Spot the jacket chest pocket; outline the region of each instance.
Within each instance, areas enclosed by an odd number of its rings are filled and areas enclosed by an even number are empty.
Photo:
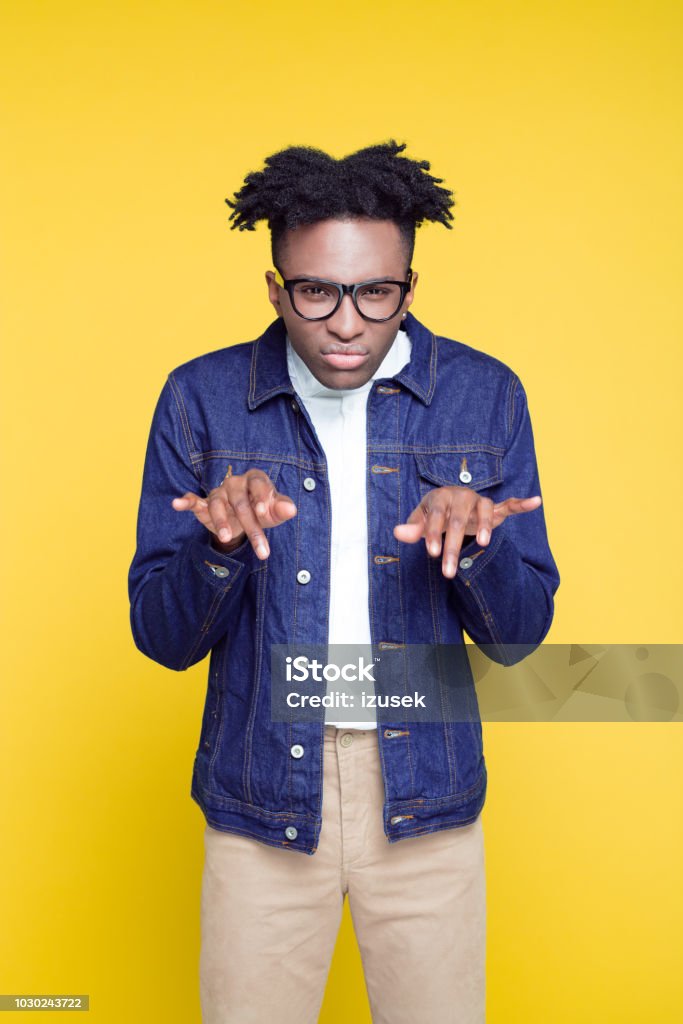
[[[226,477],[242,475],[249,469],[257,469],[262,470],[276,487],[279,478],[282,465],[282,459],[269,459],[259,455],[252,457],[241,452],[239,457],[234,457],[229,454],[208,458],[202,466],[201,473],[202,484],[206,495],[213,489],[221,485]]]
[[[457,486],[469,488],[479,493],[503,482],[502,461],[502,454],[491,448],[473,449],[469,447],[436,453],[415,453],[415,459],[421,498],[432,489],[445,486]]]

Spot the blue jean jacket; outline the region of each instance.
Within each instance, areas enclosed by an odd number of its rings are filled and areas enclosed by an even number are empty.
[[[190,791],[210,826],[278,847],[315,854],[322,824],[324,709],[314,721],[274,722],[269,698],[272,644],[327,644],[330,591],[330,496],[325,455],[307,412],[291,384],[287,367],[284,322],[278,317],[257,340],[219,349],[188,361],[169,373],[155,409],[146,453],[137,526],[137,546],[128,576],[132,633],[139,651],[166,667],[182,672],[210,654],[207,692]],[[379,649],[415,644],[464,645],[463,630],[497,662],[510,665],[540,645],[551,624],[559,575],[548,544],[543,507],[509,517],[494,529],[486,548],[471,539],[461,548],[456,576],[447,579],[423,542],[404,544],[392,535],[429,490],[446,485],[467,486],[495,501],[541,494],[526,394],[518,377],[503,362],[460,342],[436,336],[410,313],[403,324],[412,341],[411,360],[396,376],[374,381],[367,404],[367,498],[369,609],[372,643]],[[474,714],[469,721],[405,721],[400,718],[379,723],[378,741],[385,791],[384,830],[389,842],[472,822],[483,808],[487,782],[479,711],[470,672]],[[259,561],[248,540],[226,556],[213,548],[209,531],[189,512],[175,512],[170,501],[188,491],[205,495],[221,483],[230,467],[235,476],[254,466],[265,471],[280,491],[293,499],[299,512],[289,521],[268,531],[270,557]]]

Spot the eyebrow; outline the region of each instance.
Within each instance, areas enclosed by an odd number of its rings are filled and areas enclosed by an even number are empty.
[[[329,281],[333,283],[347,283],[337,281],[333,278],[318,274],[310,274],[303,272],[292,275],[292,279],[302,278],[303,279],[316,279],[325,281]],[[386,274],[382,275],[376,275],[366,278],[362,278],[358,281],[353,283],[364,283],[370,281],[401,280],[401,276],[396,276],[392,274]]]

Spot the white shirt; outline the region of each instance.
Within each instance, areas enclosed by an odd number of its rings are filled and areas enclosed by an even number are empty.
[[[371,379],[362,386],[354,389],[330,389],[314,376],[294,349],[288,336],[286,340],[288,371],[295,390],[305,405],[326,456],[331,497],[331,582],[329,632],[329,643],[363,645],[353,652],[353,657],[362,656],[366,665],[372,664],[371,636],[369,611],[366,473],[366,414],[367,398],[375,378],[391,377],[400,371],[410,360],[412,346],[407,332],[400,328],[390,349]],[[325,723],[344,728],[377,728],[376,713],[370,709],[362,709],[363,722],[336,721],[333,707],[326,710]],[[373,693],[373,685],[366,680],[355,689],[355,707],[360,707],[360,692]],[[328,682],[327,691],[349,689],[351,684]]]

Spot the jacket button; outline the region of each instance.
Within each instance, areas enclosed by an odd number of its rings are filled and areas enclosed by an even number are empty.
[[[345,733],[340,737],[340,742],[343,747],[349,747],[353,742],[353,735],[350,733]]]
[[[294,411],[297,412],[299,411],[299,407],[298,403],[295,399],[291,399],[291,406]]]
[[[297,581],[302,584],[306,584],[311,580],[311,575],[309,571],[305,569],[301,569],[297,574]]]
[[[460,560],[459,564],[461,568],[466,569],[470,568],[473,563],[473,559],[469,557],[465,557]]]
[[[316,485],[316,481],[310,477],[306,477],[303,481],[303,486],[307,491],[311,491],[315,489]]]
[[[230,572],[228,568],[221,566],[215,565],[211,565],[210,568],[214,575],[220,578],[224,578],[228,576]]]
[[[296,839],[298,834],[298,830],[293,826],[288,826],[285,830],[285,835],[287,839],[292,840]]]
[[[470,472],[466,470],[464,470],[459,473],[459,480],[464,483],[468,483],[472,480],[472,476]]]
[[[290,749],[290,753],[292,757],[297,758],[301,758],[304,754],[304,750],[303,746],[299,744],[294,744]]]

